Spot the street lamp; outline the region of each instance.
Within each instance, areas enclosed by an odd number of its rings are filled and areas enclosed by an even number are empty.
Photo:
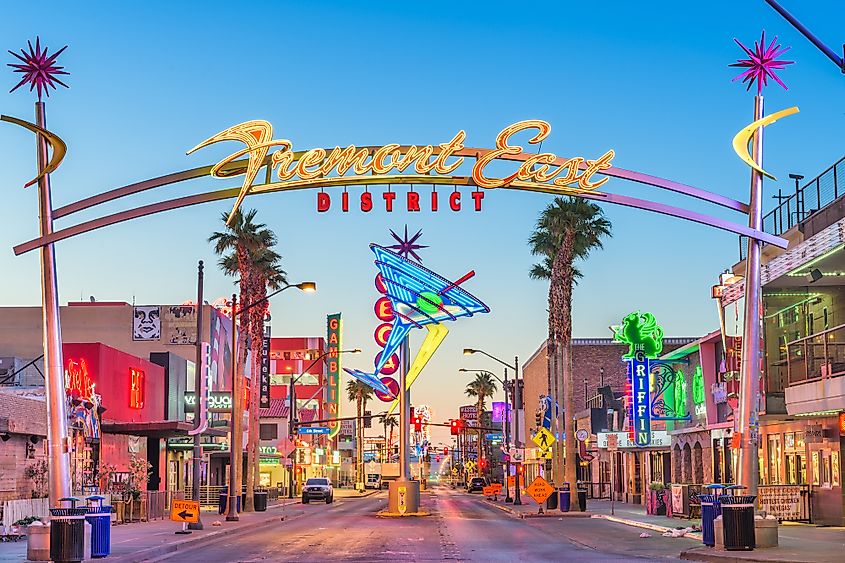
[[[295,387],[296,383],[316,365],[326,357],[333,354],[339,354],[343,353],[352,354],[362,353],[360,348],[346,350],[327,350],[320,355],[296,377],[292,376],[289,383],[289,391],[288,395],[289,401],[289,440],[294,439],[294,426],[296,418],[296,400]],[[293,496],[294,475],[296,468],[296,455],[294,454],[291,467],[289,474],[288,498],[292,500]]]
[[[515,422],[515,437],[514,442],[517,449],[520,447],[519,433],[519,407],[522,401],[519,385],[519,372],[518,368],[519,364],[517,355],[515,356],[514,363],[515,364],[511,365],[496,357],[489,354],[483,350],[470,348],[463,348],[463,354],[468,356],[478,353],[483,355],[499,363],[505,367],[514,370],[514,391],[512,394],[512,398],[515,414],[514,418]],[[515,490],[514,505],[522,505],[521,498],[519,480],[519,464],[517,464],[517,472],[515,476]]]
[[[503,380],[493,373],[486,370],[469,370],[462,367],[458,372],[469,373],[473,372],[478,373],[486,373],[497,379],[502,384],[505,398],[506,406],[508,403],[508,371],[505,367]],[[505,446],[509,450],[510,448],[510,436],[509,413],[506,408],[504,415]],[[510,475],[510,458],[505,465],[506,470],[505,481],[506,503],[512,503],[513,499],[510,494],[509,484],[508,483]],[[510,456],[508,451],[508,458]]]
[[[295,284],[287,284],[279,289],[254,302],[238,309],[236,294],[232,295],[231,317],[232,323],[232,351],[231,355],[232,369],[232,412],[230,450],[230,466],[228,503],[229,505],[225,521],[239,521],[236,499],[240,497],[241,483],[240,475],[242,466],[242,424],[243,412],[242,387],[240,377],[237,372],[238,359],[237,336],[237,315],[242,314],[272,297],[286,290],[294,287],[310,294],[316,291],[316,282],[307,281]],[[257,405],[253,405],[252,409],[257,409]]]

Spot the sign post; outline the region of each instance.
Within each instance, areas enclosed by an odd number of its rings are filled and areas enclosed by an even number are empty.
[[[609,434],[607,438],[607,448],[610,455],[610,484],[611,506],[611,515],[615,515],[615,494],[614,490],[615,470],[615,464],[616,452],[618,448],[618,435],[614,434]]]

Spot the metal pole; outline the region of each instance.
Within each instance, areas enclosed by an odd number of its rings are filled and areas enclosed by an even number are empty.
[[[296,420],[296,402],[294,377],[292,374],[289,385],[289,439],[293,440],[295,446],[294,449],[290,473],[289,474],[289,487],[288,498],[292,499],[294,494],[295,478],[295,474],[297,462],[297,443],[294,425],[293,424]]]
[[[616,457],[615,451],[610,453],[611,461],[610,459],[611,466],[610,464],[611,469],[610,482],[611,506],[611,515],[615,515],[615,496],[614,491],[615,469],[615,455]]]
[[[519,449],[521,444],[520,442],[519,421],[520,421],[519,410],[522,399],[519,384],[519,367],[518,358],[516,355],[513,368],[515,369],[513,398],[514,404],[515,436],[514,440],[516,448]],[[520,490],[519,463],[518,463],[515,478],[515,493],[513,505],[522,505]]]
[[[400,454],[399,481],[407,481],[410,477],[410,458],[409,454],[410,432],[410,395],[409,391],[406,387],[406,376],[410,366],[409,347],[409,342],[407,336],[401,345],[400,388],[400,410],[401,414],[400,425]]]
[[[227,521],[239,521],[237,506],[237,500],[240,496],[241,491],[240,480],[240,453],[242,437],[241,430],[243,400],[240,379],[237,368],[238,360],[236,310],[237,312],[237,296],[233,293],[231,310],[232,324],[232,351],[231,355],[232,365],[232,412],[230,446],[230,470],[229,481]]]
[[[738,452],[738,474],[737,483],[746,487],[748,495],[757,495],[759,478],[758,453],[759,429],[760,371],[761,351],[760,342],[762,317],[761,312],[761,241],[748,237],[747,243],[744,320],[740,380],[738,431],[740,435],[740,448]],[[749,226],[754,229],[762,230],[762,195],[763,181],[762,174],[752,169],[749,205]],[[754,135],[752,156],[757,164],[762,166],[763,158],[763,127],[759,127]],[[754,106],[754,121],[763,118],[764,102],[762,95],[756,95]]]
[[[504,370],[504,383],[505,405],[504,421],[505,437],[505,448],[507,451],[507,456],[508,458],[505,464],[505,492],[506,494],[505,503],[512,503],[513,499],[510,494],[509,482],[510,472],[510,463],[511,465],[510,454],[511,449],[510,442],[510,423],[509,425],[510,412],[508,408],[508,371],[506,367]]]
[[[206,411],[200,408],[200,402],[205,399],[199,395],[202,388],[202,379],[204,375],[203,364],[203,293],[204,267],[202,259],[198,264],[197,299],[197,334],[195,368],[194,387],[195,405],[194,409],[195,415],[195,428],[200,428],[202,423],[199,416]],[[201,434],[194,434],[193,451],[192,480],[192,499],[198,502],[200,498],[201,464],[202,457]],[[188,523],[188,529],[195,530],[203,530],[200,513],[197,523]]]
[[[50,243],[41,247],[42,301],[42,327],[45,385],[48,415],[49,501],[51,507],[60,507],[59,499],[72,496],[66,404],[66,396],[63,369],[61,329],[54,246]],[[38,180],[39,194],[40,233],[42,237],[53,233],[51,191],[49,174],[45,174]],[[39,134],[37,138],[37,158],[39,173],[47,166],[49,159],[47,139]],[[35,105],[36,124],[46,130],[45,104],[39,100]]]

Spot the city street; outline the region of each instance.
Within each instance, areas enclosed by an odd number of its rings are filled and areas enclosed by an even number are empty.
[[[653,534],[648,538],[639,538],[642,530],[600,520],[585,518],[565,518],[519,519],[484,502],[479,494],[470,495],[444,487],[437,487],[423,494],[422,505],[433,515],[420,518],[380,518],[375,514],[387,505],[387,492],[360,499],[344,499],[328,505],[318,503],[287,508],[286,520],[277,526],[227,537],[189,551],[175,553],[162,560],[171,561],[188,557],[193,561],[213,562],[292,561],[372,561],[376,560],[423,561],[450,560],[473,561],[630,561],[633,556],[648,559],[675,559],[683,549],[700,544],[691,540],[666,538]]]

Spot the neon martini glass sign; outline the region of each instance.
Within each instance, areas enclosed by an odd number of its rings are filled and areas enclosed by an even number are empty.
[[[378,376],[388,360],[398,349],[413,328],[426,328],[427,334],[406,376],[406,388],[411,385],[448,333],[444,322],[489,312],[490,308],[459,285],[474,276],[473,270],[455,281],[451,281],[436,273],[380,245],[371,244],[370,248],[375,253],[375,263],[381,274],[394,314],[393,322],[386,344],[376,363],[373,374],[355,369],[343,368],[349,375],[367,384],[384,395],[396,396]]]

